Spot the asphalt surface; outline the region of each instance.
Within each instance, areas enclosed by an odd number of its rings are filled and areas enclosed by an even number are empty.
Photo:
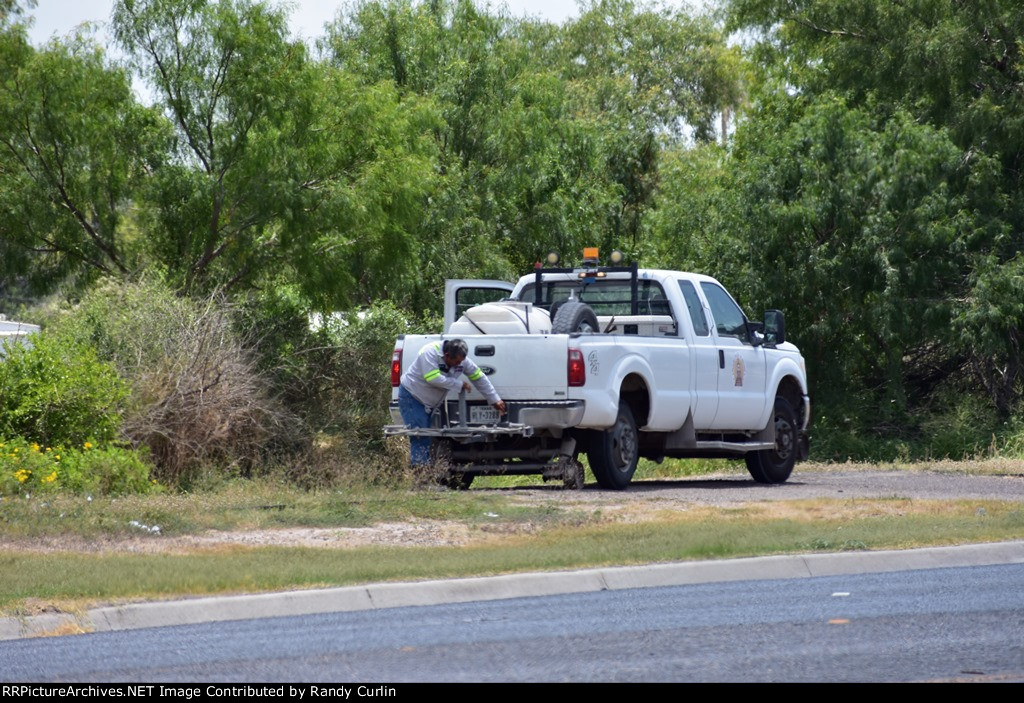
[[[1024,682],[1024,647],[1019,632],[1024,620],[1024,563],[641,588],[375,610],[254,619],[96,633],[78,637],[46,637],[0,643],[0,679],[24,683],[160,682],[211,690],[195,683],[263,683],[259,690],[278,689],[286,682],[304,682],[307,697],[333,696],[330,689],[344,687],[357,698],[375,697],[376,682],[733,682]],[[401,687],[390,689],[395,696],[412,692]]]
[[[898,551],[823,553],[580,570],[568,572],[530,573],[483,578],[376,584],[338,588],[165,601],[95,608],[78,614],[48,613],[22,618],[0,618],[0,640],[79,632],[102,632],[260,618],[376,610],[399,607],[500,600],[514,598],[746,580],[804,578],[844,574],[1024,563],[1024,541]],[[905,497],[915,499],[994,499],[1024,502],[1024,476],[1015,462],[1004,475],[977,476],[954,473],[875,471],[819,471],[795,474],[785,485],[765,486],[734,477],[673,481],[639,481],[624,493],[590,490],[575,492],[529,489],[509,491],[531,496],[530,500],[599,504],[634,502],[638,504],[721,505],[744,502],[825,498]]]
[[[918,500],[994,500],[1024,502],[1024,462],[1008,462],[1006,474],[979,475],[955,472],[858,470],[843,470],[841,465],[827,471],[796,471],[785,484],[758,484],[744,475],[729,475],[716,477],[634,481],[626,492],[600,490],[589,484],[586,490],[566,494],[553,487],[539,492],[535,486],[501,491],[534,495],[563,505],[568,501],[601,505],[631,502],[642,504],[651,502],[708,505],[731,505],[739,503],[785,501],[827,498],[838,499],[904,498]]]
[[[95,608],[76,616],[62,613],[44,614],[31,617],[0,619],[0,640],[76,632],[105,632],[277,617],[376,610],[402,607],[492,601],[504,599],[739,581],[795,579],[849,574],[876,573],[1024,563],[1024,540],[999,543],[909,550],[793,555],[539,573],[407,583],[384,583],[338,588],[154,602]]]

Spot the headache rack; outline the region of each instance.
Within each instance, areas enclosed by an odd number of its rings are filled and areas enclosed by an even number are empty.
[[[630,315],[640,315],[638,264],[634,262],[627,266],[597,266],[577,268],[535,267],[534,304],[538,307],[547,308],[551,303],[544,300],[544,286],[545,282],[543,278],[544,274],[576,274],[582,284],[588,279],[604,278],[609,273],[630,273]]]

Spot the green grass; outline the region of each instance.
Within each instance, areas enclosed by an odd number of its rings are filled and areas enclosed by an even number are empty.
[[[649,460],[640,460],[635,475],[636,480],[653,479],[684,478],[723,473],[748,476],[745,462],[741,459],[735,460],[711,459],[666,459],[659,464]]]
[[[913,501],[897,498],[884,500],[815,500],[720,509],[706,508],[667,512],[639,525],[586,521],[575,525],[557,524],[534,534],[504,536],[469,547],[403,547],[338,549],[216,547],[188,554],[52,553],[7,552],[0,555],[0,609],[22,613],[28,600],[86,603],[179,596],[335,586],[371,582],[456,577],[539,570],[566,569],[828,550],[901,548],[1024,538],[1024,509],[1019,504],[994,501]]]
[[[393,580],[408,580],[800,552],[895,548],[1024,539],[1024,508],[1018,503],[994,501],[918,501],[901,498],[757,502],[727,507],[689,505],[676,509],[634,508],[632,513],[617,512],[568,492],[564,500],[538,501],[534,491],[501,490],[456,492],[414,488],[408,484],[385,487],[355,483],[309,492],[277,479],[220,481],[192,494],[171,493],[113,498],[53,494],[0,500],[0,543],[11,547],[0,551],[0,611],[27,612],[41,600],[71,611],[92,603],[193,595],[320,587]],[[361,527],[417,519],[463,526],[471,546],[320,548],[217,546],[156,553],[166,538],[218,530],[248,531],[290,527]],[[801,464],[800,472],[864,470],[926,471],[1024,476],[1024,461],[999,460],[901,465]],[[644,461],[636,478],[661,479],[724,472],[746,475],[742,462],[667,461],[659,465]],[[540,479],[507,477],[478,480],[474,486],[540,484]],[[130,538],[153,553],[134,553],[112,548]],[[161,537],[144,532],[131,522],[160,527]]]
[[[455,492],[437,489],[417,490],[356,485],[330,490],[305,491],[282,482],[271,480],[236,480],[196,494],[165,494],[145,496],[96,497],[55,494],[0,499],[0,537],[23,539],[68,535],[83,537],[140,535],[140,529],[131,522],[158,527],[163,535],[179,535],[214,530],[262,529],[278,527],[358,527],[413,518],[460,521],[471,524],[487,520],[486,515],[499,512],[505,520],[540,521],[576,520],[572,511],[555,506],[524,506],[511,503],[506,496],[484,492]]]
[[[646,459],[641,459],[634,475],[635,480],[682,478],[724,473],[748,474],[743,460],[700,459],[667,459],[659,464]],[[473,486],[480,488],[499,488],[544,485],[543,479],[538,476],[484,476],[475,479]],[[588,480],[593,480],[589,470],[586,475]],[[585,456],[582,460],[587,467]]]

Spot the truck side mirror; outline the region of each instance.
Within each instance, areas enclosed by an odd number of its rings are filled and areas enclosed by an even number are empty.
[[[769,310],[764,313],[765,345],[774,347],[785,342],[785,318],[783,313],[778,310]]]
[[[761,322],[755,322],[747,321],[746,326],[747,324],[748,337],[752,346],[757,347],[763,345],[766,340],[764,334],[764,324]]]

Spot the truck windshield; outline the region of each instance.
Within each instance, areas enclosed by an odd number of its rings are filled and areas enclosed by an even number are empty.
[[[540,305],[549,311],[552,304],[566,301],[575,290],[577,299],[588,304],[598,316],[624,316],[632,314],[630,280],[600,279],[593,279],[581,289],[579,280],[568,280],[546,281],[542,283]],[[652,280],[638,280],[637,315],[672,315],[669,302],[660,283]],[[525,302],[535,302],[535,283],[525,284],[519,295],[519,299]]]

